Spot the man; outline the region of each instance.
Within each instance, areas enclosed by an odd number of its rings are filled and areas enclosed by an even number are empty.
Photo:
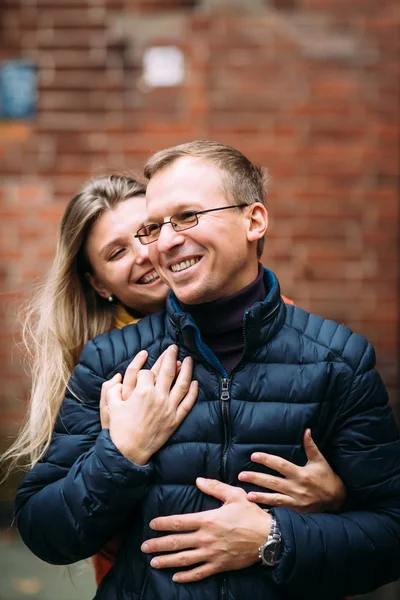
[[[133,371],[132,384],[147,390],[141,404],[132,402],[119,381],[108,390],[109,437],[103,431],[96,441],[95,449],[83,454],[67,477],[79,481],[75,497],[58,482],[46,486],[32,479],[20,491],[20,527],[28,544],[37,488],[60,532],[64,542],[56,549],[49,525],[35,551],[49,561],[68,562],[93,554],[135,507],[126,542],[113,569],[100,586],[96,598],[177,599],[333,599],[366,591],[400,577],[400,442],[382,382],[374,368],[374,352],[367,342],[345,327],[282,303],[277,278],[258,264],[268,223],[261,173],[240,152],[213,142],[193,142],[155,154],[146,165],[148,222],[138,232],[139,241],[149,245],[149,255],[158,272],[172,288],[165,313],[143,319],[136,328],[99,337],[85,350],[71,383],[85,403],[73,409],[83,413],[92,428],[94,400],[104,380],[119,371],[139,349],[149,350],[149,367],[171,342],[179,344],[181,360],[189,356],[194,360],[194,376],[199,382],[199,398],[178,429],[172,428],[161,445],[153,443],[162,427],[150,435],[158,414],[155,408],[146,430],[137,429],[138,413],[160,384],[152,373]],[[250,460],[251,451],[271,452],[301,465],[305,460],[301,437],[307,427],[348,488],[348,507],[344,513],[304,515],[283,507],[267,511],[248,500],[260,493]],[[176,402],[165,421],[167,428],[174,419]],[[64,410],[66,429],[71,415]],[[51,459],[62,463],[62,452]]]

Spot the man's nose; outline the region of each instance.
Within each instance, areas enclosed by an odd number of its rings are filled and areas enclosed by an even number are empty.
[[[183,232],[175,231],[171,223],[165,223],[161,228],[159,237],[156,243],[159,251],[165,253],[170,251],[173,247],[181,245],[184,243],[184,237]]]

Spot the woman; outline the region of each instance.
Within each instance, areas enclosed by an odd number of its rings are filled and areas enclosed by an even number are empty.
[[[50,444],[55,420],[64,397],[64,392],[73,368],[77,365],[81,351],[86,342],[101,333],[135,322],[143,316],[162,309],[168,292],[166,284],[158,277],[149,260],[146,246],[141,245],[134,235],[146,220],[145,185],[128,177],[112,175],[98,178],[86,184],[67,206],[62,222],[55,259],[44,286],[31,306],[26,322],[24,339],[32,360],[32,389],[28,420],[19,437],[5,455],[14,464],[29,457],[28,466],[32,466],[43,457]],[[309,461],[305,467],[298,467],[269,455],[262,454],[252,460],[281,473],[284,477],[268,477],[268,488],[276,490],[275,494],[267,493],[249,494],[250,501],[272,505],[283,505],[302,511],[339,510],[346,494],[342,482],[332,471],[314,444],[308,429],[304,437],[304,444]],[[97,583],[110,568],[122,540],[117,537],[95,559]],[[263,474],[249,473],[238,476],[243,481],[266,487]],[[103,427],[107,425],[106,411],[103,405],[101,416]]]

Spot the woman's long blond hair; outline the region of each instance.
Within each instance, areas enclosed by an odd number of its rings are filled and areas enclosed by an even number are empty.
[[[23,329],[23,342],[32,379],[32,388],[27,416],[25,423],[14,443],[1,457],[7,464],[6,476],[16,467],[32,467],[45,453],[50,443],[56,417],[60,408],[70,376],[79,359],[80,354],[86,342],[101,333],[111,330],[115,325],[117,304],[109,302],[97,294],[89,283],[86,274],[92,270],[86,258],[85,244],[90,227],[106,211],[111,210],[121,202],[132,197],[145,194],[145,184],[126,176],[111,175],[96,178],[86,183],[78,194],[67,205],[62,221],[54,261],[44,282],[37,293],[27,306]]]

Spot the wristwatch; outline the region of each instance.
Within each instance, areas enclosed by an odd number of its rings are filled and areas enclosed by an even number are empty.
[[[273,567],[277,565],[281,556],[282,552],[282,538],[279,526],[274,516],[271,516],[271,524],[270,531],[268,537],[266,541],[263,545],[259,547],[259,558],[264,566]]]

